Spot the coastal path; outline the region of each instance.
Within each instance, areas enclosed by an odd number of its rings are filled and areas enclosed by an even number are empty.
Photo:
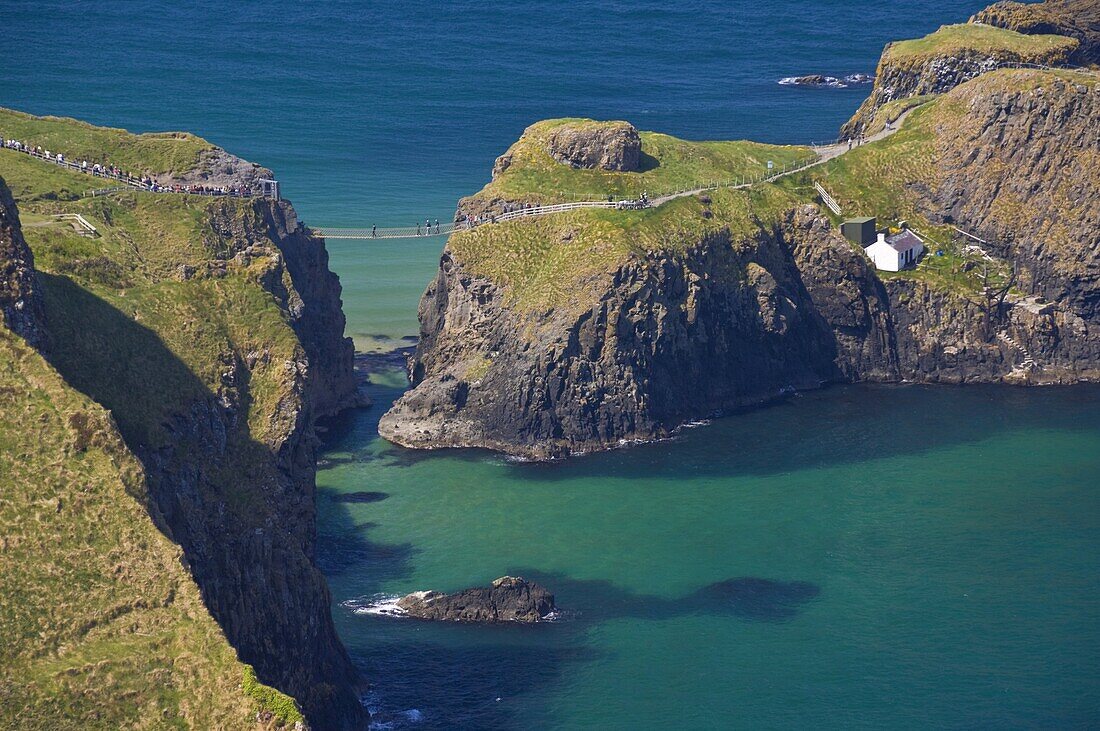
[[[546,215],[585,208],[597,208],[627,210],[655,207],[676,199],[719,189],[745,189],[762,183],[771,182],[819,166],[844,154],[857,146],[845,140],[810,147],[818,157],[808,162],[796,162],[760,175],[715,182],[662,194],[645,201],[637,200],[593,200],[519,208],[492,217],[480,223],[464,222],[441,224],[424,227],[384,228],[353,228],[319,227],[311,229],[315,235],[332,239],[394,239],[449,235],[454,232],[472,229],[479,225],[489,225],[534,216]],[[913,109],[909,109],[881,131],[864,139],[861,145],[887,138],[896,132]]]
[[[651,198],[635,199],[601,199],[535,206],[530,205],[513,209],[481,221],[438,222],[408,227],[374,227],[346,228],[322,226],[311,229],[314,234],[325,238],[363,240],[421,238],[442,236],[484,225],[587,208],[631,210],[655,207],[676,199],[719,189],[745,189],[762,183],[771,182],[819,166],[854,149],[850,140],[810,146],[816,156],[812,161],[796,161],[778,169],[770,169],[765,173],[720,181],[664,193]],[[85,195],[94,197],[129,190],[141,190],[149,192],[249,198],[256,197],[279,198],[278,181],[261,179],[262,189],[257,191],[239,188],[169,185],[162,185],[149,178],[136,177],[111,166],[90,165],[86,162],[77,163],[61,154],[54,154],[11,140],[0,140],[2,146],[87,175],[117,181],[124,185],[87,191]],[[878,133],[864,139],[861,144],[878,141],[896,132],[913,109],[909,109]]]

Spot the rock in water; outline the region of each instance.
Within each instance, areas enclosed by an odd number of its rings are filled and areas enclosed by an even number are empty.
[[[470,588],[451,594],[434,591],[416,592],[399,599],[396,605],[406,612],[407,616],[426,620],[491,623],[512,621],[532,623],[544,620],[555,608],[554,596],[541,586],[518,577],[505,576],[495,580],[489,588]]]
[[[557,161],[575,168],[599,169],[623,172],[636,172],[640,169],[641,153],[641,139],[635,127],[627,122],[588,122],[568,123],[554,129],[547,140],[547,151]]]

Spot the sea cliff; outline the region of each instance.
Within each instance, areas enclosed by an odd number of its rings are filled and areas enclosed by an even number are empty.
[[[1100,112],[1095,74],[1034,69],[991,69],[922,98],[897,133],[810,170],[745,190],[721,189],[677,198],[647,211],[580,211],[477,228],[453,235],[420,305],[421,340],[409,366],[413,386],[382,419],[383,436],[408,447],[486,447],[536,460],[667,436],[683,424],[826,383],[863,381],[1068,383],[1100,377],[1100,342],[1097,319],[1100,196],[1095,170]],[[919,267],[897,274],[877,272],[859,247],[837,234],[839,218],[817,203],[812,182],[822,182],[847,213],[878,215],[881,225],[911,225],[926,235],[930,251]],[[515,150],[484,191],[463,201],[460,211],[497,210],[536,195],[521,188],[547,160],[528,152],[528,171],[517,170]],[[680,164],[642,132],[642,154],[655,170]],[[1077,42],[1049,42],[1067,50]]]
[[[90,198],[80,192],[100,186],[95,179],[13,150],[0,150],[0,239],[8,285],[0,301],[6,323],[4,362],[45,393],[59,413],[56,426],[43,416],[42,443],[76,444],[58,452],[76,463],[51,478],[26,472],[47,468],[49,460],[0,463],[26,489],[5,513],[4,566],[0,579],[6,587],[3,611],[48,616],[61,644],[25,635],[10,649],[0,687],[5,707],[37,728],[88,725],[143,727],[162,722],[196,728],[272,727],[301,722],[315,729],[361,729],[368,720],[357,698],[358,678],[331,622],[329,592],[314,561],[314,421],[356,402],[351,342],[344,338],[339,281],[329,269],[324,242],[303,230],[289,201],[126,191]],[[245,187],[265,170],[188,135],[136,135],[56,118],[38,118],[3,110],[0,127],[22,141],[46,134],[55,149],[126,161],[126,168],[169,184],[200,181]],[[103,544],[87,539],[98,527],[126,538]],[[19,438],[19,421],[13,417],[2,430],[5,446]],[[81,214],[96,232],[72,226],[58,214]],[[60,584],[50,564],[70,565],[75,577]],[[76,543],[43,544],[39,537],[55,531]],[[56,701],[69,695],[61,685],[81,695],[68,706]],[[20,687],[14,673],[37,679]],[[34,507],[55,500],[53,512]],[[130,644],[130,652],[105,651]],[[113,694],[133,702],[106,701]]]

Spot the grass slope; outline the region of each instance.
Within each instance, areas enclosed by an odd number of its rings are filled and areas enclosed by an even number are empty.
[[[609,276],[631,258],[650,252],[681,253],[709,236],[723,236],[727,228],[734,242],[745,241],[772,227],[797,200],[769,184],[750,190],[717,190],[704,195],[684,197],[645,211],[583,210],[486,226],[452,235],[448,246],[469,272],[488,278],[501,286],[509,303],[530,313],[551,310],[576,313],[588,309],[600,294]]]
[[[0,333],[0,563],[0,619],[5,641],[0,656],[0,706],[24,728],[239,728],[254,725],[258,709],[273,714],[271,724],[301,719],[292,699],[258,682],[250,668],[239,661],[203,605],[174,545],[158,532],[145,511],[146,488],[141,467],[125,444],[192,449],[167,431],[173,415],[193,402],[229,392],[239,396],[239,418],[227,435],[227,459],[210,458],[207,499],[240,516],[244,525],[262,525],[269,508],[265,488],[273,469],[272,450],[293,426],[294,376],[286,364],[301,357],[301,347],[279,302],[260,283],[273,275],[277,251],[273,244],[247,257],[230,258],[241,246],[229,229],[259,225],[254,203],[134,192],[93,199],[79,197],[88,184],[85,177],[11,151],[0,151],[0,173],[15,195],[36,260],[50,332],[49,365],[8,332]],[[79,211],[103,234],[91,240],[49,220],[52,214]],[[234,362],[254,360],[247,383],[226,383]]]
[[[241,728],[254,725],[257,710],[293,702],[266,686],[263,692],[277,697],[265,703],[258,690],[245,688],[252,669],[240,662],[203,605],[197,588],[182,564],[180,549],[155,528],[146,511],[146,489],[141,465],[124,444],[107,412],[71,387],[38,353],[0,326],[0,486],[0,560],[0,624],[5,630],[0,648],[0,725],[26,729]],[[300,718],[295,708],[286,720]]]
[[[978,124],[952,94],[902,100],[884,109],[884,119],[893,119],[914,106],[900,131],[880,141],[859,147],[818,167],[745,190],[723,189],[680,199],[643,211],[584,210],[481,227],[452,235],[448,246],[468,271],[498,283],[510,303],[528,312],[562,311],[578,313],[587,309],[602,293],[612,272],[633,258],[654,252],[676,253],[728,228],[733,246],[748,242],[780,221],[787,210],[800,203],[817,202],[813,183],[819,180],[838,201],[846,216],[875,215],[881,225],[896,226],[904,219],[932,238],[931,252],[916,269],[878,276],[918,279],[943,290],[966,293],[979,291],[989,268],[994,282],[1008,274],[1007,263],[989,265],[948,227],[934,225],[921,214],[919,190],[935,189],[941,182],[934,163],[940,136],[958,136],[965,125]],[[483,197],[531,194],[541,180],[567,181],[570,192],[595,189],[593,181],[629,179],[629,174],[572,169],[551,161],[531,135],[511,148],[517,155],[511,168],[477,195]],[[1095,88],[1097,77],[1072,71],[999,70],[967,83],[994,93],[1039,87],[1055,78]],[[675,166],[689,169],[688,157],[677,152]],[[714,171],[713,157],[696,169]],[[700,143],[681,143],[675,149],[682,151]],[[842,218],[822,210],[838,224]],[[731,143],[731,152],[746,143]],[[545,131],[541,124],[530,129]]]
[[[966,247],[972,242],[962,240],[951,227],[934,225],[923,215],[919,200],[922,190],[936,190],[943,184],[934,162],[944,144],[978,138],[985,120],[972,115],[968,105],[962,101],[962,94],[992,96],[1047,87],[1054,78],[1095,89],[1098,79],[1093,75],[1066,70],[1038,70],[1004,69],[985,74],[917,108],[909,115],[900,131],[878,142],[862,146],[817,168],[780,180],[779,186],[808,202],[814,200],[812,182],[819,181],[838,202],[846,216],[875,215],[881,225],[894,225],[905,219],[935,240],[933,250],[942,250],[943,256],[927,256],[918,268],[897,273],[879,272],[879,277],[917,278],[939,288],[970,293],[980,290],[987,262]],[[995,279],[1008,275],[1008,264],[1001,262],[992,266]],[[980,173],[991,176],[1003,176],[1011,173],[991,166]],[[837,224],[842,218],[828,214]],[[1005,205],[1003,195],[998,205]]]
[[[19,140],[57,152],[62,152],[70,159],[113,164],[132,172],[146,172],[154,174],[183,173],[196,168],[203,150],[213,149],[214,145],[192,134],[177,132],[134,134],[122,129],[99,127],[74,119],[50,116],[39,117],[0,107],[0,137]]]

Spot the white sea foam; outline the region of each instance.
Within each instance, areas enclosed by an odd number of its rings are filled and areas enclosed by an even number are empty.
[[[360,597],[343,601],[341,606],[349,609],[355,614],[366,615],[400,617],[405,615],[407,611],[397,605],[398,600],[402,598],[400,595],[376,594],[368,597]]]

